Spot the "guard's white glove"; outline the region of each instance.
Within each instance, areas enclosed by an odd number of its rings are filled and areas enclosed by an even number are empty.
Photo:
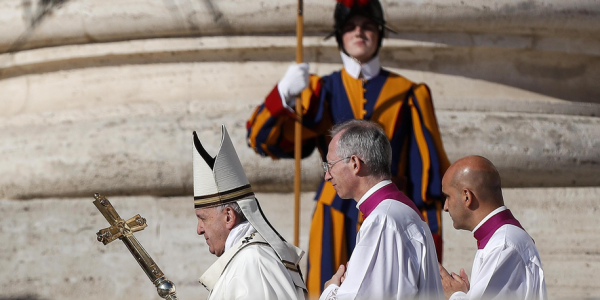
[[[308,87],[309,81],[309,73],[308,71],[309,67],[308,63],[301,63],[299,64],[293,64],[289,66],[285,74],[278,84],[278,90],[283,101],[284,106],[288,107],[288,109],[294,107],[296,97],[306,88]]]

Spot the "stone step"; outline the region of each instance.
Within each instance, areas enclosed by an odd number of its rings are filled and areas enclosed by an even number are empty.
[[[109,225],[92,204],[93,196],[80,198],[58,198],[23,200],[0,200],[0,240],[0,275],[4,279],[0,284],[0,299],[74,299],[158,299],[155,288],[121,242],[117,241],[105,246],[97,241],[95,233]],[[550,299],[588,299],[600,297],[597,283],[600,279],[597,271],[600,267],[600,242],[597,237],[600,188],[516,188],[503,190],[506,204],[536,242],[543,264]],[[180,299],[204,299],[208,293],[196,280],[217,258],[209,253],[204,238],[196,234],[196,220],[191,197],[114,196],[110,192],[106,195],[124,219],[138,214],[147,219],[148,227],[135,235],[168,278],[175,283]],[[476,244],[470,232],[453,230],[450,217],[444,212],[444,266],[455,272],[463,267],[470,275]],[[267,217],[284,238],[293,241],[293,195],[289,193],[258,193],[257,197]],[[302,193],[300,239],[300,248],[307,249],[314,193]],[[99,188],[96,192],[106,192]]]
[[[77,110],[66,113],[48,113],[13,119],[0,125],[0,154],[4,160],[0,167],[0,197],[13,199],[57,197],[78,197],[92,194],[98,189],[117,195],[190,195],[192,191],[191,161],[192,131],[196,130],[210,154],[215,155],[219,144],[221,123],[226,125],[248,177],[256,191],[291,191],[293,187],[293,160],[273,160],[259,156],[246,146],[246,131],[245,124],[254,106],[199,102],[174,102],[169,105],[143,105]],[[518,113],[437,111],[445,149],[451,161],[472,154],[482,155],[492,160],[502,173],[504,187],[539,186],[599,186],[600,118],[588,117]],[[312,190],[319,184],[322,174],[317,151],[303,162],[303,185],[305,190]]]
[[[5,0],[0,2],[0,52],[78,43],[90,43],[161,37],[224,35],[275,34],[294,35],[298,1],[286,0],[251,2],[228,0],[199,2],[176,0],[171,1],[153,0],[141,1],[129,0],[109,0],[103,1],[85,0],[73,1],[63,0],[40,1]],[[388,25],[402,33],[438,33],[467,32],[471,34],[486,33],[502,35],[541,36],[562,36],[580,40],[585,39],[593,41],[598,34],[600,5],[594,0],[563,1],[559,0],[516,0],[512,1],[492,0],[461,1],[455,0],[435,0],[423,2],[416,1],[399,4],[392,0],[382,1]],[[334,2],[307,0],[304,4],[303,16],[306,34],[326,34],[332,30]]]
[[[267,95],[295,58],[295,37],[246,36],[212,37],[159,39],[54,47],[4,54],[0,54],[0,97],[3,101],[0,116],[10,117],[22,114],[144,103],[157,103],[166,104],[179,101],[212,101],[258,103]],[[600,52],[594,55],[551,49],[537,49],[529,42],[520,41],[505,45],[480,43],[462,45],[387,38],[380,54],[383,66],[415,82],[426,82],[431,89],[436,108],[450,110],[521,112],[600,116],[600,94],[596,85],[600,77]],[[311,37],[305,39],[304,60],[310,63],[312,73],[324,75],[341,69],[339,52],[333,40],[324,42],[321,38]],[[600,44],[585,49],[600,49]]]

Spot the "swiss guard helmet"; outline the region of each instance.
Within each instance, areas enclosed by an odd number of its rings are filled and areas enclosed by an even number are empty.
[[[343,34],[342,29],[345,23],[352,17],[356,15],[361,15],[368,18],[377,24],[379,29],[379,35],[377,49],[374,55],[377,55],[382,43],[383,38],[386,30],[396,33],[384,24],[386,24],[382,7],[379,0],[337,0],[337,2],[334,13],[334,32],[330,33],[325,39],[327,39],[335,35],[338,46],[343,52],[347,54],[343,43]]]

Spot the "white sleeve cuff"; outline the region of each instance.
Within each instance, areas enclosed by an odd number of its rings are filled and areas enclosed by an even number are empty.
[[[322,293],[320,296],[319,300],[333,300],[337,299],[337,292],[339,288],[340,287],[335,284],[330,284]]]
[[[468,298],[467,294],[461,291],[456,291],[458,292],[453,293],[449,299],[450,300],[467,300]]]

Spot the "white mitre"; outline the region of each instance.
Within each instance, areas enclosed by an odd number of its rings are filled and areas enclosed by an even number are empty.
[[[193,167],[194,189],[194,204],[196,209],[200,209],[217,206],[235,201],[240,207],[245,217],[250,223],[267,242],[276,253],[282,262],[290,272],[296,286],[307,289],[300,273],[299,263],[304,251],[286,242],[269,223],[263,213],[250,185],[226,128],[222,124],[222,136],[220,148],[215,157],[210,156],[204,148],[195,132],[193,132]]]
[[[214,158],[209,155],[203,147],[198,138],[196,132],[193,133],[194,140],[193,163],[194,193],[194,203],[196,209],[221,205],[241,199],[248,198],[254,198],[254,194],[226,129],[225,126],[222,126],[222,136],[220,149],[218,153]]]

